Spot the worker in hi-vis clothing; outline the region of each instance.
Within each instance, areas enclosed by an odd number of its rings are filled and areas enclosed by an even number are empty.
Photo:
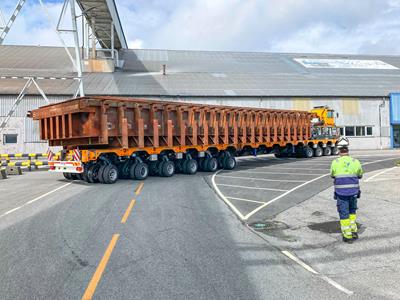
[[[331,175],[334,180],[334,197],[337,201],[337,207],[340,219],[341,230],[343,237],[343,241],[347,243],[351,243],[358,238],[356,219],[357,202],[357,198],[360,198],[361,193],[359,183],[359,179],[362,178],[363,172],[360,161],[349,156],[349,148],[348,150],[349,143],[348,139],[343,137],[338,140],[337,145],[340,157],[334,160],[331,165]]]

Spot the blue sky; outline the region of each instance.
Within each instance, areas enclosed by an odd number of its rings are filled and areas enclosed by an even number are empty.
[[[137,48],[249,51],[289,52],[351,53],[356,54],[400,54],[400,0],[178,0],[116,0],[129,47]],[[14,27],[7,37],[5,44],[59,45],[57,38],[39,6],[37,0],[29,0]],[[44,0],[55,22],[63,2],[55,0]],[[18,0],[0,0],[0,7],[5,15],[9,16]]]

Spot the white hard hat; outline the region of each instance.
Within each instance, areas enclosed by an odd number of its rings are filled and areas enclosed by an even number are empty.
[[[347,148],[349,146],[349,142],[348,138],[344,137],[340,137],[337,142],[337,147],[340,148]]]

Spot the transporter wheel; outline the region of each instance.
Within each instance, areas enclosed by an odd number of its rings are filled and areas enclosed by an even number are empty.
[[[104,170],[107,166],[108,165],[101,165],[98,171],[98,175],[97,177],[100,183],[105,183],[103,176]]]
[[[230,157],[225,157],[225,159],[223,161],[223,168],[226,170],[231,170],[235,168],[236,164],[236,159],[234,157],[228,156]]]
[[[136,179],[135,176],[135,169],[138,163],[135,163],[131,165],[129,169],[129,176],[128,176],[129,178],[134,180]]]
[[[226,154],[221,154],[223,155],[219,155],[217,158],[218,164],[218,169],[223,169],[224,167],[224,159],[227,157]]]
[[[185,173],[184,169],[184,165],[186,160],[180,159],[178,159],[174,161],[175,167],[175,173]]]
[[[314,156],[317,157],[321,157],[323,154],[323,150],[320,146],[316,146],[318,147],[314,149]]]
[[[198,165],[200,171],[207,171],[206,168],[206,162],[207,158],[199,158]]]
[[[277,158],[281,158],[285,156],[281,153],[276,153],[273,155]]]
[[[72,180],[72,178],[71,173],[65,172],[63,172],[63,174],[64,178],[68,180]]]
[[[304,157],[309,158],[313,157],[314,153],[312,148],[308,146],[305,146],[303,150]]]
[[[131,169],[131,179],[133,174],[133,178],[137,180],[143,180],[147,178],[149,174],[149,168],[147,164],[145,163],[138,163],[133,166],[135,167]],[[132,171],[133,169],[133,173],[132,175]]]
[[[114,165],[107,165],[103,170],[103,182],[107,184],[111,184],[115,183],[118,179],[118,168]]]
[[[215,172],[218,168],[218,162],[216,158],[212,157],[213,158],[207,158],[205,161],[205,171],[211,172]]]
[[[120,180],[121,179],[126,179],[130,178],[130,172],[132,165],[130,161],[125,161],[125,162],[118,165],[118,171]]]
[[[331,148],[332,147],[327,146],[327,147],[323,149],[323,155],[326,156],[330,156],[332,151]]]
[[[158,175],[158,171],[159,167],[158,168],[158,163],[157,161],[153,161],[149,163],[149,174],[150,176],[154,176]]]
[[[88,170],[88,166],[86,165],[85,164],[83,173],[81,173],[82,179],[83,181],[88,182],[88,175],[87,177]]]
[[[89,167],[87,171],[87,181],[90,183],[98,183],[99,181],[99,170],[101,166],[101,165],[96,163],[90,166]]]
[[[72,181],[73,180],[79,180],[79,177],[77,173],[70,173]]]
[[[191,175],[196,173],[198,169],[198,165],[197,161],[193,159],[188,159],[190,160],[185,160],[183,163],[183,173]]]
[[[331,155],[335,155],[335,156],[339,154],[339,149],[335,146],[331,148]]]
[[[160,176],[165,177],[170,177],[174,175],[175,171],[175,166],[173,162],[171,161],[164,161],[160,163],[159,168],[159,172]]]

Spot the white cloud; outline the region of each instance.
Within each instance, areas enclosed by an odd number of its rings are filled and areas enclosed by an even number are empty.
[[[128,47],[131,49],[142,49],[143,47],[143,40],[137,39],[132,40],[127,42],[128,43]]]
[[[130,48],[188,49],[211,50],[257,51],[346,53],[400,54],[400,41],[398,16],[400,12],[400,0],[259,0],[139,0],[116,0],[127,41]],[[7,38],[6,43],[21,44],[59,45],[57,38],[47,22],[37,2],[28,2],[21,17],[17,19],[14,27]],[[56,21],[62,4],[46,1],[52,16]],[[5,6],[9,12],[14,8],[15,0],[2,0],[1,7]]]

